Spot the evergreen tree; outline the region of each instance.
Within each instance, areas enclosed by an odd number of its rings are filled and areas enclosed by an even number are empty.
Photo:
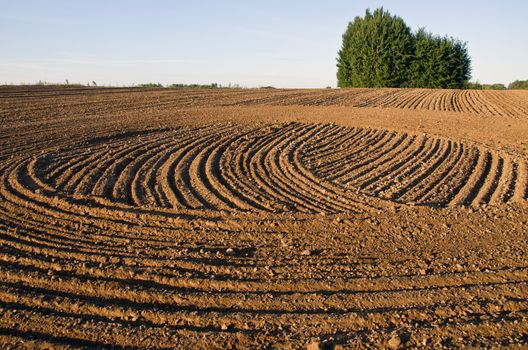
[[[466,87],[470,77],[471,63],[466,44],[453,38],[436,36],[421,29],[413,34],[410,29],[400,17],[392,16],[381,8],[371,13],[368,9],[364,17],[357,17],[349,25],[343,36],[343,45],[338,54],[337,75],[339,87],[412,87],[435,88],[461,88]]]
[[[410,28],[404,22],[400,17],[392,16],[381,7],[372,13],[368,9],[364,18],[356,17],[354,21],[350,23],[343,37],[343,46],[339,52],[338,65],[338,86],[343,87],[395,87],[405,85],[408,79],[406,66],[410,65],[413,40]]]
[[[439,37],[420,29],[414,34],[414,54],[412,63],[410,69],[410,77],[409,86],[413,87],[430,88],[465,88],[470,77],[470,61],[465,44],[455,39],[446,37]]]

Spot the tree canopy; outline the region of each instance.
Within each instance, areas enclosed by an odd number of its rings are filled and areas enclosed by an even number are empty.
[[[470,78],[471,62],[465,43],[453,38],[434,35],[421,28],[414,34],[401,17],[393,16],[382,8],[378,8],[372,13],[367,9],[364,17],[356,17],[348,26],[346,31],[343,35],[342,47],[338,53],[337,68],[338,87],[411,87],[434,88],[461,88],[465,87]]]

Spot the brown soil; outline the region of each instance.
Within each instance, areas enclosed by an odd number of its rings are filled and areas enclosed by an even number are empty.
[[[0,347],[107,348],[391,348],[528,347],[528,92],[400,89],[276,90],[65,89],[0,87]]]

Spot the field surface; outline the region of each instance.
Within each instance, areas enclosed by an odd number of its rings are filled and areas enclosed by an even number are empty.
[[[193,349],[265,348],[277,349],[418,348],[528,348],[528,92],[403,89],[247,90],[0,87],[0,348],[170,348]]]

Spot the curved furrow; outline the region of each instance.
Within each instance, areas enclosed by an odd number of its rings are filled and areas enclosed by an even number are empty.
[[[468,90],[464,90],[461,92],[460,99],[460,103],[464,112],[476,114],[478,114],[478,110],[474,108],[474,106],[471,101],[470,95],[470,91]]]
[[[484,108],[480,103],[480,102],[477,97],[477,93],[473,91],[468,91],[467,96],[467,101],[469,106],[474,110],[475,114],[480,114],[485,115],[487,114],[485,109]]]
[[[303,203],[298,201],[292,194],[278,185],[275,180],[269,168],[265,164],[266,155],[281,142],[288,139],[288,137],[299,129],[298,123],[290,123],[281,128],[279,132],[273,132],[269,139],[264,138],[258,147],[254,148],[251,152],[246,153],[243,162],[244,169],[252,180],[256,183],[259,193],[263,193],[274,199],[270,205],[274,207],[278,206],[277,210],[281,211],[287,209],[292,209],[297,205],[304,207]]]
[[[102,151],[68,170],[59,179],[61,182],[58,187],[62,190],[67,192],[87,195],[92,193],[95,183],[101,179],[100,175],[114,162],[123,155],[131,152],[136,151],[145,145],[144,143],[133,143],[129,141],[124,141],[124,146],[120,147],[117,145],[106,145],[106,150]]]
[[[376,169],[385,162],[393,159],[398,154],[407,151],[416,138],[415,136],[410,136],[405,133],[399,135],[389,144],[387,144],[382,148],[363,157],[359,162],[355,162],[355,164],[347,169],[339,174],[337,178],[334,174],[331,180],[338,179],[339,182],[344,183],[358,184],[362,178],[369,176],[369,173]]]
[[[526,200],[528,199],[528,162],[520,160],[517,170],[517,177],[518,181],[517,182],[514,190],[514,194],[512,199],[519,201]]]
[[[499,183],[500,179],[503,174],[503,159],[499,156],[490,152],[491,161],[489,162],[489,166],[485,168],[486,176],[481,179],[481,185],[478,192],[473,200],[473,204],[476,205],[484,204],[488,203],[492,196]]]
[[[350,149],[340,150],[336,150],[334,157],[326,157],[322,168],[324,171],[319,170],[320,166],[316,168],[318,173],[320,173],[330,180],[344,176],[348,173],[361,165],[358,162],[368,163],[370,161],[363,159],[369,157],[373,158],[377,155],[382,154],[384,149],[399,143],[401,138],[395,133],[387,131],[379,131],[373,130],[370,137],[356,139],[353,143],[350,144],[351,148]],[[336,167],[335,164],[340,164],[344,166]],[[355,151],[356,148],[362,150],[359,152]],[[364,156],[365,152],[368,156]]]
[[[79,218],[83,218],[82,222],[89,220],[92,224],[101,225],[101,229],[108,229],[109,225],[123,226],[123,224],[127,225],[125,219],[127,220],[138,217],[132,212],[124,211],[116,205],[109,206],[93,207],[82,201],[56,197],[53,193],[47,193],[47,191],[42,191],[36,183],[39,180],[28,177],[27,171],[22,167],[31,160],[27,160],[26,163],[11,165],[11,170],[2,179],[0,191],[6,203],[12,203],[15,210],[19,208],[24,211],[28,216],[28,211],[32,211],[40,216],[45,220],[55,220],[60,219],[68,221],[71,227],[75,227],[79,225]],[[153,220],[156,214],[152,213]]]
[[[355,185],[365,191],[370,192],[375,192],[374,189],[380,188],[380,184],[384,183],[387,179],[393,178],[395,173],[401,173],[401,169],[409,164],[412,159],[414,159],[426,150],[426,139],[423,137],[416,137],[408,147],[403,150],[396,155],[387,159],[373,170],[376,176],[370,176],[366,178],[359,177],[354,180]]]
[[[164,194],[169,201],[172,207],[176,208],[181,206],[189,208],[199,208],[201,207],[210,208],[210,204],[198,191],[193,184],[190,171],[191,164],[193,164],[199,155],[200,151],[214,143],[218,138],[218,132],[223,133],[233,129],[229,126],[225,126],[216,132],[212,132],[204,137],[197,136],[197,139],[183,148],[175,150],[160,167],[159,177],[156,178],[156,185]]]
[[[298,123],[291,123],[284,130],[274,130],[269,139],[265,139],[261,146],[258,146],[256,152],[252,151],[245,157],[244,166],[244,170],[249,172],[252,178],[256,180],[259,186],[261,186],[266,189],[268,193],[274,193],[274,188],[264,184],[266,181],[256,169],[260,169],[263,173],[271,182],[274,186],[278,186],[283,190],[280,191],[281,195],[286,195],[287,201],[291,204],[296,201],[292,195],[294,192],[289,191],[288,186],[280,186],[274,176],[273,169],[265,166],[265,162],[277,155],[280,157],[284,155],[280,152],[285,145],[297,139],[294,137],[309,131],[302,125]]]
[[[167,207],[168,205],[153,194],[153,190],[146,185],[146,179],[149,175],[153,177],[157,168],[155,165],[167,154],[172,154],[171,149],[181,148],[192,141],[196,137],[189,132],[189,135],[183,134],[178,140],[174,140],[171,136],[163,137],[161,141],[138,156],[122,171],[113,189],[113,194],[114,198],[121,198],[129,200],[130,204],[139,205],[157,205],[161,207]],[[168,138],[168,142],[164,141]]]
[[[351,143],[350,142],[351,149],[341,152],[341,150],[336,150],[335,156],[325,158],[325,159],[321,166],[316,167],[317,172],[322,174],[331,181],[335,178],[343,176],[351,170],[354,170],[353,166],[348,167],[349,164],[359,165],[356,161],[364,161],[364,153],[367,153],[373,156],[383,153],[383,149],[387,148],[387,145],[396,144],[402,140],[395,132],[372,130],[372,133],[368,136],[364,138],[358,138]],[[355,148],[361,149],[363,152],[354,152]],[[340,167],[336,167],[335,164],[341,164],[346,166]]]
[[[236,204],[227,197],[224,189],[216,187],[220,184],[215,179],[215,174],[213,174],[208,162],[213,152],[222,145],[225,134],[221,137],[204,146],[200,149],[184,171],[188,171],[188,175],[190,182],[190,188],[191,186],[199,199],[204,202],[204,207],[219,210],[227,210],[237,208]]]
[[[502,114],[493,107],[496,107],[488,103],[487,102],[484,95],[483,91],[475,90],[473,95],[475,103],[478,104],[485,115],[502,115]]]
[[[241,191],[229,181],[227,177],[224,176],[225,168],[221,166],[221,160],[224,155],[225,151],[229,145],[238,140],[253,134],[253,130],[242,132],[240,132],[228,138],[224,139],[224,142],[217,145],[209,154],[205,163],[202,163],[205,174],[205,178],[210,187],[210,191],[215,191],[217,195],[226,205],[243,210],[258,209],[266,209],[253,199],[245,194],[245,191]]]
[[[289,174],[290,179],[297,180],[293,183],[298,184],[298,191],[304,191],[306,189],[314,202],[320,203],[320,210],[339,211],[343,211],[354,208],[346,198],[345,193],[337,194],[328,186],[327,186],[319,180],[313,178],[309,172],[305,171],[300,162],[298,153],[302,144],[306,142],[318,132],[325,129],[325,125],[321,125],[319,129],[315,129],[308,134],[288,145],[287,152],[283,156],[279,158],[281,167]]]
[[[303,144],[298,147],[294,147],[292,156],[293,164],[296,173],[301,174],[303,182],[311,189],[317,191],[322,198],[328,201],[331,197],[333,205],[341,211],[349,211],[354,208],[358,212],[368,211],[374,208],[379,208],[379,204],[374,199],[370,198],[366,202],[365,197],[348,191],[341,186],[335,186],[332,182],[322,181],[309,169],[304,166],[301,155],[303,151]]]
[[[47,182],[53,182],[56,188],[64,188],[69,182],[76,181],[71,179],[75,176],[77,179],[80,177],[79,173],[83,173],[83,170],[86,171],[86,165],[89,164],[102,157],[102,153],[108,153],[108,149],[109,145],[104,143],[97,145],[97,143],[85,143],[80,147],[69,147],[54,153],[47,157],[53,159],[58,152],[66,154],[70,153],[71,151],[75,152],[78,148],[80,157],[58,167],[52,172],[47,175],[48,179]],[[114,147],[115,153],[122,146],[127,144],[127,139],[120,139],[119,137],[112,144]]]
[[[409,98],[405,100],[405,105],[400,104],[397,108],[405,108],[414,110],[416,109],[420,109],[424,99],[427,93],[425,92],[426,91],[413,89],[411,94],[410,92],[409,94]]]
[[[401,108],[400,105],[405,105],[407,100],[411,97],[413,93],[412,91],[401,90],[397,90],[392,92],[389,96],[383,99],[379,102],[379,107],[386,108]]]
[[[162,207],[169,207],[169,202],[166,195],[160,189],[161,185],[155,182],[156,175],[161,167],[173,153],[173,149],[183,149],[196,142],[196,131],[202,132],[208,128],[202,128],[195,130],[181,130],[182,134],[177,139],[170,134],[163,138],[163,140],[168,138],[169,142],[164,142],[155,149],[151,149],[149,153],[156,152],[147,158],[141,156],[142,161],[132,169],[128,178],[132,180],[129,183],[122,186],[123,193],[130,195],[135,205],[142,205],[147,204],[156,205]],[[165,182],[170,183],[168,176]]]
[[[184,134],[176,137],[171,133],[167,136],[172,141],[165,144],[165,147],[156,155],[156,159],[150,168],[145,166],[139,169],[130,187],[133,196],[137,197],[137,201],[144,200],[140,198],[151,198],[150,202],[161,207],[175,207],[179,205],[185,207],[191,206],[185,201],[184,196],[179,192],[185,190],[185,188],[177,188],[175,180],[175,168],[186,154],[194,148],[199,147],[205,142],[213,138],[216,131],[221,131],[223,128],[215,129],[208,127],[203,127],[196,129],[180,129],[178,134],[183,131]]]
[[[448,140],[445,152],[441,153],[436,159],[418,178],[414,179],[415,185],[412,189],[408,191],[403,195],[404,201],[419,203],[428,200],[430,195],[429,191],[436,186],[437,181],[441,181],[444,176],[449,172],[451,163],[457,161],[456,153],[459,148],[457,143],[450,140]],[[458,152],[460,157],[461,152]]]
[[[313,169],[318,173],[326,177],[334,173],[336,169],[335,164],[348,164],[361,157],[361,153],[355,152],[355,148],[363,149],[367,149],[371,152],[381,149],[389,142],[393,141],[392,135],[387,131],[380,131],[372,129],[366,129],[364,132],[351,139],[346,143],[340,144],[338,148],[334,148],[333,152],[330,152],[323,157],[319,157],[316,152],[311,152],[310,157],[305,161],[318,164]]]
[[[452,103],[456,112],[462,113],[463,111],[462,105],[461,105],[460,101],[463,90],[462,90],[454,93],[452,99]]]
[[[496,203],[524,199],[526,188],[520,190],[525,170],[517,160],[488,150],[490,161],[496,159],[496,164],[485,164],[475,171],[470,170],[471,164],[484,162],[461,143],[423,136],[363,128],[348,128],[331,124],[312,124],[292,123],[267,127],[263,129],[226,124],[124,135],[111,142],[105,139],[87,142],[40,155],[24,163],[16,175],[23,184],[16,190],[36,203],[44,202],[50,208],[57,207],[56,193],[66,198],[71,195],[80,204],[65,204],[82,212],[82,203],[96,202],[105,210],[89,210],[104,217],[110,205],[126,205],[135,207],[195,209],[206,208],[215,210],[328,212],[367,211],[373,207],[360,202],[372,202],[376,208],[378,200],[393,200],[431,205]],[[446,104],[452,96],[442,92],[440,109],[454,109]],[[83,155],[83,148],[89,148],[90,156]],[[481,173],[472,176],[471,171]],[[10,184],[16,187],[17,180]]]
[[[109,181],[102,185],[96,182],[95,194],[118,201],[122,201],[132,205],[138,201],[138,197],[132,189],[132,183],[142,167],[158,153],[160,149],[171,145],[168,141],[168,136],[164,137],[154,137],[150,143],[136,153],[130,154],[124,157],[127,161],[120,163],[114,163],[109,168],[114,173],[103,175],[106,178],[111,177],[114,181]],[[105,188],[97,192],[97,185]]]
[[[229,183],[243,193],[246,198],[249,198],[256,208],[268,211],[274,211],[272,202],[275,202],[275,197],[268,191],[263,190],[258,180],[251,176],[250,161],[252,154],[265,145],[277,138],[277,133],[285,133],[285,128],[280,128],[279,132],[271,130],[254,130],[250,137],[231,144],[231,147],[224,158],[222,157],[220,166],[225,170],[221,173]]]
[[[322,126],[311,125],[307,127],[300,125],[298,130],[294,131],[294,139],[285,139],[280,142],[270,149],[264,155],[263,163],[274,179],[274,183],[286,193],[288,193],[290,198],[294,199],[296,203],[301,204],[301,207],[307,208],[308,210],[317,212],[325,210],[325,203],[322,203],[313,197],[311,190],[303,187],[296,177],[292,177],[291,166],[291,159],[287,151],[291,149],[291,145],[295,143],[299,143],[299,140],[306,137]]]
[[[169,142],[162,144],[155,148],[150,150],[133,161],[128,168],[123,171],[114,188],[113,196],[117,198],[128,198],[130,204],[138,206],[147,205],[155,205],[161,207],[168,207],[167,203],[153,194],[154,190],[149,188],[146,184],[148,176],[155,171],[157,163],[170,151],[166,150],[181,144]]]
[[[445,205],[451,195],[450,179],[456,176],[458,170],[463,162],[464,162],[465,148],[461,143],[454,143],[453,147],[453,151],[450,157],[447,158],[430,177],[428,180],[429,184],[427,184],[423,190],[422,194],[417,197],[416,201],[428,204],[439,206]]]
[[[168,199],[170,204],[174,208],[182,207],[191,208],[212,208],[210,204],[197,190],[192,182],[190,167],[199,156],[201,150],[213,143],[217,137],[211,135],[205,139],[188,147],[174,151],[163,166],[160,169],[159,177],[156,178],[157,185]]]
[[[324,198],[322,198],[313,193],[313,189],[305,187],[303,176],[299,177],[292,168],[292,163],[293,159],[290,153],[293,144],[298,144],[308,137],[314,134],[321,125],[317,126],[314,125],[309,127],[302,126],[299,130],[294,133],[296,137],[292,140],[286,139],[277,144],[266,153],[264,163],[268,168],[276,184],[286,193],[288,193],[288,197],[294,200],[296,206],[299,206],[305,210],[318,212],[326,210],[327,204]]]
[[[464,205],[471,205],[475,203],[474,200],[479,194],[482,186],[484,183],[491,169],[491,162],[493,157],[490,151],[486,150],[480,150],[480,155],[477,164],[467,183],[467,189],[461,194],[465,196],[458,202]]]
[[[184,163],[193,155],[193,151],[198,149],[215,138],[215,133],[228,129],[228,126],[213,128],[204,128],[200,130],[190,130],[192,137],[186,142],[180,144],[178,148],[172,149],[168,146],[166,151],[153,166],[149,171],[145,185],[144,191],[151,194],[159,206],[176,208],[181,207],[194,208],[202,205],[193,194],[188,175],[180,170],[185,167]],[[177,138],[177,134],[171,137]],[[197,134],[196,131],[202,131]]]
[[[345,144],[351,140],[357,139],[361,134],[369,131],[367,129],[355,128],[348,129],[344,127],[333,126],[333,130],[325,134],[317,135],[313,142],[305,147],[305,154],[313,154],[316,158],[319,153],[321,158],[324,158],[335,153],[336,145],[341,145]]]
[[[450,141],[440,140],[440,147],[437,151],[432,157],[428,157],[427,162],[423,163],[420,167],[418,172],[414,173],[413,176],[408,178],[405,186],[400,187],[397,191],[392,192],[391,198],[396,199],[401,201],[405,201],[405,198],[409,198],[411,193],[417,189],[423,181],[426,181],[428,177],[445,158],[449,155],[450,149]]]
[[[434,111],[442,111],[442,99],[445,93],[441,90],[438,91],[431,94],[431,100],[429,108],[430,109]]]
[[[390,188],[395,186],[409,176],[417,166],[417,163],[421,162],[429,156],[431,155],[435,145],[426,137],[421,137],[416,140],[420,143],[416,148],[410,148],[406,154],[402,154],[392,162],[392,164],[387,163],[384,168],[381,168],[376,171],[382,170],[375,179],[366,179],[358,186],[367,191],[374,193],[376,196]]]
[[[494,93],[491,91],[485,91],[488,93],[483,93],[481,97],[483,103],[490,107],[492,114],[495,115],[511,117],[516,115],[515,109],[511,107],[508,103],[504,103],[500,98],[500,90]]]
[[[335,167],[331,164],[338,164],[347,161],[354,156],[351,151],[359,144],[370,145],[383,139],[383,133],[378,133],[371,129],[365,129],[358,133],[352,133],[343,139],[337,138],[334,139],[330,138],[331,143],[322,150],[321,151],[321,156],[319,156],[319,150],[317,146],[305,147],[309,149],[304,152],[304,159],[306,163],[314,164],[313,170],[323,175],[332,171]]]
[[[425,138],[426,145],[417,156],[406,164],[402,164],[403,169],[396,174],[390,174],[392,177],[385,177],[382,181],[381,185],[374,191],[374,195],[379,195],[385,198],[393,198],[394,193],[403,187],[408,185],[420,170],[432,157],[436,155],[440,146],[440,139],[432,139]]]
[[[505,157],[500,157],[499,162],[500,171],[496,173],[497,182],[493,191],[488,194],[488,198],[487,203],[495,204],[496,203],[506,203],[512,195],[511,189],[514,188],[515,184],[516,171],[515,166],[516,164],[512,163],[511,157],[503,156]]]
[[[414,92],[411,96],[406,102],[407,108],[414,110],[423,108],[421,106],[424,100],[424,98],[426,94],[426,92],[422,90],[413,90]]]
[[[166,142],[167,136],[163,136],[161,140],[149,137],[148,139],[141,142],[141,147],[133,147],[124,152],[115,153],[109,161],[105,161],[103,165],[98,168],[103,171],[89,173],[87,180],[87,184],[94,183],[91,189],[82,185],[82,181],[79,187],[81,193],[86,194],[90,194],[106,198],[111,198],[117,185],[121,175],[129,165],[133,163],[136,159],[147,153],[151,148]],[[128,192],[126,198],[130,200]],[[86,190],[82,190],[84,187]],[[112,198],[115,200],[118,198]]]
[[[56,185],[55,180],[58,176],[73,165],[77,164],[88,159],[88,157],[92,156],[98,151],[92,148],[80,148],[78,149],[71,149],[68,153],[64,152],[58,159],[57,155],[51,154],[41,158],[41,160],[44,164],[40,168],[45,168],[46,180],[47,182],[52,183]]]

